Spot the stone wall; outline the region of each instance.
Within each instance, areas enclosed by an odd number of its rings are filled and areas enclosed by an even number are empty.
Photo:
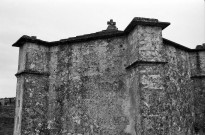
[[[194,134],[193,130],[194,112],[194,96],[193,83],[191,79],[191,69],[190,64],[189,53],[183,50],[172,47],[173,46],[166,45],[166,52],[167,56],[166,58],[168,62],[165,66],[165,79],[166,85],[165,83],[166,91],[166,107],[169,124],[169,133],[174,134],[182,134],[186,135],[190,134],[190,135]]]
[[[85,43],[74,44],[62,46],[58,48],[56,61],[51,61],[58,64],[53,66],[52,69],[56,71],[50,73],[53,81],[50,88],[52,95],[57,102],[51,103],[56,114],[49,114],[53,115],[49,121],[49,128],[53,130],[51,134],[76,134],[74,133],[83,134],[119,134],[124,131],[121,129],[126,126],[127,121],[122,109],[121,106],[124,94],[123,94],[125,81],[123,76],[125,73],[123,60],[126,58],[122,55],[125,44],[124,38],[112,38],[114,39],[92,41]]]
[[[193,124],[193,126],[196,132],[198,132],[202,134],[205,133],[205,98],[205,51],[201,50],[199,50],[199,51],[191,53],[190,57],[191,59],[191,63],[192,73],[191,71],[193,83],[194,101],[194,105],[195,120]]]

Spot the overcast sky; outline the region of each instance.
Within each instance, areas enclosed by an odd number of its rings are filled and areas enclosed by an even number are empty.
[[[108,20],[113,19],[116,23],[119,30],[124,30],[134,17],[142,17],[159,19],[159,21],[170,22],[170,26],[163,30],[163,37],[191,48],[195,48],[196,45],[205,43],[205,4],[204,0],[0,0],[0,98],[5,97],[14,97],[16,94],[16,84],[17,80],[14,74],[17,73],[18,61],[18,47],[11,47],[11,45],[19,39],[22,35],[37,36],[37,38],[47,41],[52,41],[66,38],[74,36],[92,33],[106,29]]]

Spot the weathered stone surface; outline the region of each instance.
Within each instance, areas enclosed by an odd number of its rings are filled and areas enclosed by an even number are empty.
[[[51,82],[50,87],[50,97],[53,97],[50,102],[51,108],[50,114],[51,118],[49,121],[49,128],[53,130],[53,134],[66,134],[70,133],[89,134],[119,134],[124,130],[119,128],[126,127],[127,120],[122,111],[121,105],[123,100],[123,89],[125,86],[125,79],[122,77],[125,73],[125,69],[123,64],[124,56],[119,54],[122,50],[119,45],[124,45],[124,39],[119,38],[109,39],[109,42],[101,40],[93,41],[81,44],[75,44],[62,46],[58,48],[54,48],[56,52],[51,57],[51,62],[55,63],[51,65],[50,78]],[[54,65],[57,61],[58,65]],[[52,58],[55,56],[56,54],[56,58]]]
[[[205,52],[203,51],[198,51],[200,52],[196,52],[192,59],[195,59],[196,63],[197,62],[196,66],[191,66],[194,67],[196,69],[195,72],[192,72],[192,76],[194,91],[194,102],[195,116],[195,120],[193,124],[193,126],[196,132],[199,133],[204,134],[205,130],[205,96],[205,62]]]
[[[73,38],[50,43],[25,36],[13,45],[20,47],[19,60],[19,66],[17,76],[17,100],[14,135],[24,135],[28,134],[45,135],[137,135],[193,135],[198,132],[204,132],[203,123],[203,119],[205,119],[203,107],[205,103],[203,94],[204,88],[205,58],[203,50],[192,50],[177,44],[168,40],[164,41],[162,37],[162,30],[169,24],[150,19],[137,19],[135,18],[123,32],[116,30],[111,32],[107,30],[93,34]]]
[[[192,131],[194,118],[194,105],[193,107],[194,100],[194,96],[193,83],[191,79],[191,70],[190,66],[189,53],[179,49],[177,49],[173,47],[167,46],[166,49],[167,53],[167,57],[168,63],[165,67],[166,79],[165,77],[166,85],[166,93],[167,97],[166,98],[168,115],[169,119],[170,126],[169,124],[169,133],[174,134],[174,133],[178,134],[191,135],[195,133]]]

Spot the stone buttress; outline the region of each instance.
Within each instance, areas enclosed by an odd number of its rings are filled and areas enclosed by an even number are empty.
[[[167,125],[165,118],[167,114],[163,108],[164,106],[165,95],[166,91],[164,86],[165,84],[164,80],[165,74],[164,66],[167,62],[165,58],[165,48],[163,45],[162,37],[162,33],[163,25],[155,26],[156,23],[159,23],[158,20],[152,19],[143,19],[146,23],[141,25],[137,25],[130,33],[128,36],[128,55],[129,53],[127,62],[129,66],[127,68],[128,79],[127,80],[129,84],[128,88],[131,94],[130,94],[132,101],[134,110],[133,111],[133,115],[132,119],[135,121],[133,124],[135,130],[135,134],[138,135],[159,134],[163,134]]]
[[[48,99],[48,83],[49,71],[48,73],[49,67],[48,63],[49,61],[49,48],[46,47],[41,45],[30,43],[26,43],[20,47],[19,52],[19,62],[18,71],[16,75],[17,76],[17,80],[16,103],[16,110],[15,121],[14,134],[16,135],[25,134],[38,133],[42,132],[46,133],[47,121]]]

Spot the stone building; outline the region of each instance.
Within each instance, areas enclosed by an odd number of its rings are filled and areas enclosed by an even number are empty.
[[[0,106],[10,105],[14,105],[15,103],[15,97],[10,97],[12,98],[0,98]]]
[[[16,109],[14,135],[101,135],[187,135],[202,134],[205,130],[204,124],[205,116],[205,45],[199,46],[195,49],[191,49],[171,41],[162,37],[162,30],[171,24],[167,22],[161,22],[156,19],[140,18],[134,18],[124,31],[119,31],[112,20],[108,22],[108,28],[102,31],[52,42],[43,41],[35,37],[23,36],[12,46],[19,47],[19,61],[17,77]]]
[[[0,135],[13,135],[14,124],[15,108],[15,97],[10,97],[12,98],[0,98]]]

